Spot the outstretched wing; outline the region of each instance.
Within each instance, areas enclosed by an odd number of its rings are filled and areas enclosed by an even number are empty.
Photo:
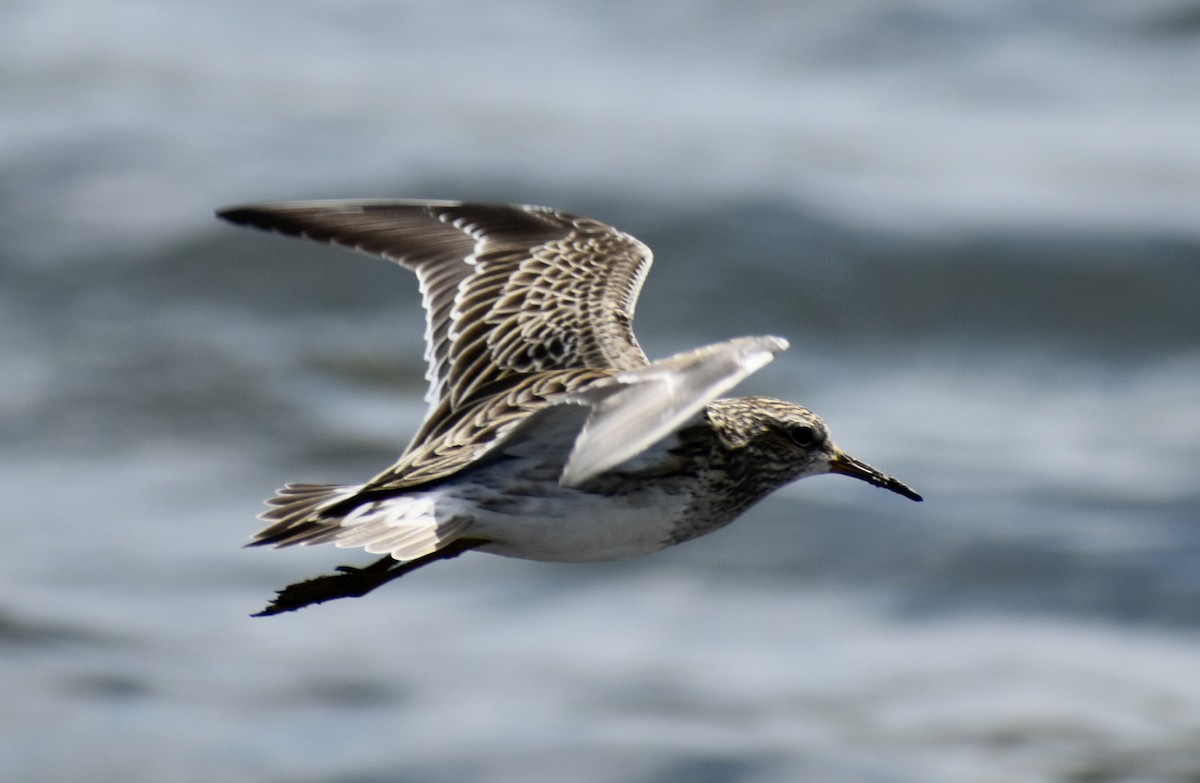
[[[543,207],[428,201],[349,201],[276,202],[230,208],[217,213],[231,222],[343,246],[393,261],[417,273],[427,317],[426,352],[430,417],[449,416],[480,389],[512,376],[561,369],[634,370],[648,363],[631,329],[636,299],[652,259],[650,250],[638,240],[603,223]]]
[[[558,457],[550,446],[538,457],[550,463],[559,458],[564,463],[559,483],[575,487],[643,451],[676,430],[703,407],[770,362],[775,354],[787,348],[787,341],[775,336],[737,338],[668,357],[638,369],[620,372],[573,371],[527,375],[506,392],[486,397],[467,409],[446,428],[433,431],[420,448],[406,451],[395,465],[365,484],[362,492],[388,494],[445,479],[506,450],[516,438],[528,439],[531,432],[540,434],[532,440],[546,444],[559,442],[565,449]],[[546,437],[545,429],[552,426],[570,436]]]

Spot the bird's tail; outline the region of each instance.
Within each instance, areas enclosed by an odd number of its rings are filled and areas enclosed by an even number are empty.
[[[381,496],[365,491],[362,485],[309,484],[298,483],[285,485],[266,503],[271,507],[258,518],[271,523],[254,537],[251,546],[274,546],[311,545],[330,542],[341,548],[362,548],[373,554],[389,554],[397,561],[409,561],[431,554],[457,538],[469,527],[470,519],[437,514],[438,495],[428,492],[413,492]]]
[[[340,527],[340,518],[336,515],[329,517],[324,513],[352,498],[362,489],[362,485],[346,485],[299,483],[289,483],[277,491],[275,496],[265,502],[271,507],[259,515],[258,519],[272,523],[255,535],[251,546],[271,545],[280,547],[301,544],[321,543],[331,539]]]

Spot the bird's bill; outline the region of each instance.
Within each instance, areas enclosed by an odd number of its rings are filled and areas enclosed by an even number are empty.
[[[915,501],[923,501],[922,496],[900,481],[838,450],[830,464],[830,471],[839,474],[862,480],[875,486],[887,489]]]

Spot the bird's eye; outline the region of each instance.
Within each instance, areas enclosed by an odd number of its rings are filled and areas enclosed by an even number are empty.
[[[813,427],[805,425],[800,425],[789,428],[789,435],[794,444],[801,447],[810,447],[817,439],[817,435]]]

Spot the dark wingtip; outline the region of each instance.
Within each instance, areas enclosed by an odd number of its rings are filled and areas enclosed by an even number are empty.
[[[262,210],[246,205],[234,205],[216,210],[214,215],[220,219],[236,225],[258,226],[262,224],[263,219]]]

